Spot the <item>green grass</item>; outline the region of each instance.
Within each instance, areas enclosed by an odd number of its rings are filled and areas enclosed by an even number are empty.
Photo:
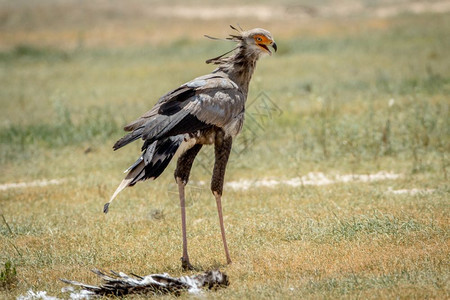
[[[215,204],[207,184],[212,166],[213,149],[204,149],[194,166],[191,186],[187,188],[188,204],[188,238],[192,263],[204,269],[219,267],[230,276],[231,286],[206,295],[212,298],[364,298],[439,299],[448,298],[450,291],[448,199],[449,195],[448,175],[450,143],[450,47],[448,14],[400,16],[382,20],[351,19],[347,20],[312,20],[307,33],[297,35],[291,32],[302,32],[302,24],[294,24],[289,33],[273,32],[281,51],[260,61],[251,85],[249,102],[263,91],[272,102],[264,102],[259,98],[249,107],[245,130],[237,137],[225,180],[233,181],[269,178],[287,179],[311,172],[369,174],[383,170],[402,174],[401,179],[362,183],[345,183],[323,186],[261,188],[242,191],[225,190],[224,203],[225,221],[233,264],[225,267]],[[60,277],[96,283],[89,269],[96,267],[140,274],[164,272],[180,276],[181,236],[178,202],[172,164],[156,183],[143,183],[124,191],[112,205],[108,216],[102,215],[101,209],[121,179],[122,171],[138,157],[140,144],[113,153],[111,146],[122,134],[121,127],[149,109],[162,94],[184,82],[212,70],[204,61],[229,49],[230,44],[177,37],[158,45],[119,47],[83,47],[68,49],[38,44],[19,44],[0,53],[1,104],[0,117],[0,183],[66,178],[62,185],[3,190],[0,196],[1,213],[5,218],[0,227],[0,267],[9,262],[15,268],[14,283],[0,291],[0,298],[14,298],[32,288],[60,296]],[[395,195],[389,189],[434,189],[432,193]],[[201,23],[196,31],[210,34]],[[162,217],[154,218],[156,211],[162,211]]]

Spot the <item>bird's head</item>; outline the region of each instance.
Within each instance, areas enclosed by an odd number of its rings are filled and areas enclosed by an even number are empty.
[[[273,55],[269,47],[273,48],[276,53],[277,49],[277,46],[270,32],[266,30],[261,28],[257,28],[245,31],[240,28],[238,29],[231,25],[229,26],[239,34],[231,34],[228,38],[224,39],[217,38],[206,35],[205,36],[211,39],[218,40],[224,40],[233,41],[238,43],[237,47],[217,57],[207,60],[206,63],[220,64],[228,61],[229,57],[224,56],[238,49],[245,49],[246,56],[251,56],[257,58],[264,54]]]
[[[272,55],[272,53],[268,47],[272,47],[275,52],[277,51],[277,46],[270,32],[264,29],[260,28],[256,28],[247,31],[241,32],[241,36],[242,42],[246,44],[248,50],[255,52],[259,54],[267,54]]]

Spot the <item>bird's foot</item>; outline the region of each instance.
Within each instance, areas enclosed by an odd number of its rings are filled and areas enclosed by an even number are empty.
[[[187,270],[195,270],[195,268],[190,264],[189,259],[185,259],[183,256],[181,259],[182,265],[182,269],[186,271]]]

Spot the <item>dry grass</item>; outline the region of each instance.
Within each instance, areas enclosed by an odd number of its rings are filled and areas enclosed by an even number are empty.
[[[206,151],[194,167],[191,185],[188,189],[188,238],[192,263],[202,269],[219,268],[230,276],[231,286],[206,295],[212,298],[361,298],[442,299],[450,297],[448,181],[450,64],[448,14],[425,14],[380,18],[370,15],[362,17],[312,17],[300,20],[248,20],[243,27],[260,26],[271,30],[277,39],[279,53],[259,63],[251,88],[251,99],[261,91],[266,92],[283,113],[257,119],[258,105],[249,110],[246,130],[234,147],[245,151],[233,153],[226,179],[232,181],[277,177],[284,180],[311,172],[369,174],[384,170],[404,175],[399,180],[364,183],[357,182],[318,186],[262,188],[237,191],[225,190],[224,203],[225,221],[233,264],[225,267],[215,204],[209,189],[197,182],[209,180],[211,150]],[[87,282],[97,282],[89,270],[94,267],[144,274],[160,272],[180,276],[181,235],[177,194],[172,177],[173,164],[156,183],[145,183],[124,191],[112,205],[108,216],[101,213],[102,206],[121,179],[121,173],[139,154],[139,144],[117,152],[111,151],[111,144],[122,135],[120,127],[150,107],[160,95],[178,84],[211,70],[203,61],[226,50],[228,45],[201,40],[202,34],[225,35],[227,23],[239,20],[201,21],[160,19],[146,20],[139,12],[137,1],[121,14],[111,14],[110,3],[103,7],[88,7],[87,14],[95,16],[82,25],[78,15],[66,19],[73,6],[57,7],[43,1],[51,10],[33,11],[28,21],[21,5],[8,7],[8,22],[1,24],[0,77],[4,85],[0,92],[0,145],[1,183],[58,178],[67,179],[58,185],[3,190],[0,196],[0,211],[9,226],[0,219],[0,271],[8,260],[16,267],[17,273],[0,292],[0,298],[12,299],[32,288],[60,296],[60,277]],[[435,190],[431,193],[395,195],[387,191],[414,188]]]
[[[260,294],[269,297],[288,297],[296,295],[307,297],[373,296],[387,298],[412,295],[417,298],[428,297],[443,298],[448,291],[448,220],[445,213],[447,191],[441,191],[425,197],[391,196],[377,195],[379,190],[384,190],[383,184],[366,185],[334,186],[325,189],[309,188],[302,190],[285,188],[281,191],[265,190],[241,193],[228,192],[225,199],[226,224],[234,263],[225,267],[214,204],[207,190],[197,193],[197,197],[188,209],[190,253],[195,265],[204,269],[219,267],[229,274],[232,281],[230,288],[210,295],[224,298],[255,297]],[[166,191],[167,181],[151,188],[151,198],[161,201],[148,200],[148,188],[128,190],[114,206],[109,216],[103,216],[100,211],[104,196],[101,187],[82,180],[44,189],[30,189],[7,192],[2,201],[3,208],[14,235],[2,232],[6,255],[13,260],[18,269],[19,282],[12,295],[22,292],[31,287],[56,293],[62,285],[57,283],[60,277],[90,282],[97,282],[87,269],[94,267],[146,274],[150,272],[168,272],[175,275],[181,275],[179,260],[181,250],[179,220],[175,197]],[[163,210],[163,219],[155,219],[150,216],[155,209]],[[14,244],[21,254],[17,253],[8,241]],[[19,208],[20,214],[12,213]]]

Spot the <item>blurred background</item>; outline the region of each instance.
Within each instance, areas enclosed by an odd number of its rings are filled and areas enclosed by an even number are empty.
[[[435,148],[448,151],[447,97],[449,90],[449,19],[450,1],[279,1],[275,3],[268,1],[126,1],[1,1],[0,52],[2,82],[0,119],[2,148],[0,162],[5,166],[1,181],[7,181],[17,176],[16,164],[44,153],[68,147],[100,148],[120,137],[122,125],[149,109],[162,94],[182,83],[212,70],[204,61],[232,48],[228,43],[205,39],[204,34],[225,38],[231,31],[229,24],[238,24],[244,28],[263,27],[272,32],[281,49],[276,55],[260,62],[251,86],[250,98],[265,92],[284,114],[270,121],[276,122],[259,139],[268,149],[285,152],[286,163],[263,160],[264,170],[278,162],[281,174],[287,168],[310,161],[348,159],[357,163],[389,155],[412,154],[418,164],[417,153]],[[58,171],[28,168],[19,176],[34,177]]]
[[[291,290],[279,288],[289,283],[307,295],[334,297],[346,294],[365,298],[358,287],[346,285],[348,276],[360,276],[368,296],[380,284],[378,292],[389,298],[395,297],[395,287],[416,297],[444,297],[448,280],[448,247],[443,246],[448,239],[448,176],[450,141],[450,1],[382,0],[181,1],[101,0],[97,1],[55,0],[0,0],[0,159],[1,211],[12,230],[2,227],[2,261],[10,260],[19,267],[18,295],[32,285],[55,290],[52,282],[76,267],[90,265],[113,267],[144,273],[153,270],[178,272],[179,228],[176,188],[172,178],[173,162],[157,184],[144,183],[123,192],[112,206],[110,218],[104,219],[100,210],[122,178],[122,173],[140,154],[139,142],[113,153],[112,144],[123,135],[122,127],[151,108],[160,96],[183,83],[213,70],[205,61],[232,49],[231,43],[206,39],[204,35],[224,37],[231,33],[230,24],[247,29],[262,27],[272,32],[278,46],[278,52],[259,61],[251,84],[245,129],[235,142],[225,181],[251,181],[269,178],[283,180],[302,177],[312,172],[327,174],[372,174],[383,171],[399,174],[399,180],[366,184],[345,184],[322,187],[291,187],[281,184],[275,189],[225,189],[225,213],[228,217],[232,254],[240,261],[252,260],[248,264],[236,265],[228,270],[248,287],[260,283],[262,291],[276,291],[287,297]],[[213,155],[212,149],[204,149],[193,169],[189,212],[198,223],[191,224],[194,245],[202,245],[210,236],[206,229],[216,228],[215,209],[208,187]],[[350,260],[365,251],[358,249],[376,240],[370,251],[380,251],[364,259],[379,259],[370,266]],[[209,252],[198,250],[196,257],[206,264],[222,252],[218,239]],[[336,234],[355,248],[334,253],[321,247],[335,242]],[[315,266],[296,250],[302,242],[305,255],[316,246],[331,256],[316,257]],[[265,268],[256,266],[269,257],[275,257],[275,288]],[[304,274],[306,269],[312,280],[308,286],[286,274],[290,268]],[[159,249],[148,249],[144,239],[165,240]],[[409,192],[393,197],[389,190],[428,191],[418,196]],[[391,281],[369,281],[379,273],[388,274]],[[336,280],[338,290],[328,289],[326,280]],[[159,258],[141,261],[144,252]],[[38,279],[41,270],[50,271],[48,278]],[[355,226],[344,226],[346,220],[359,220]],[[127,241],[111,250],[110,245],[122,239]],[[244,274],[252,268],[261,279]],[[154,226],[156,214],[165,222]],[[246,294],[234,285],[235,296]],[[75,275],[86,280],[85,269]],[[422,289],[410,288],[422,282]],[[111,229],[115,236],[103,235]],[[79,247],[89,240],[89,248]],[[288,257],[299,257],[295,264]]]

